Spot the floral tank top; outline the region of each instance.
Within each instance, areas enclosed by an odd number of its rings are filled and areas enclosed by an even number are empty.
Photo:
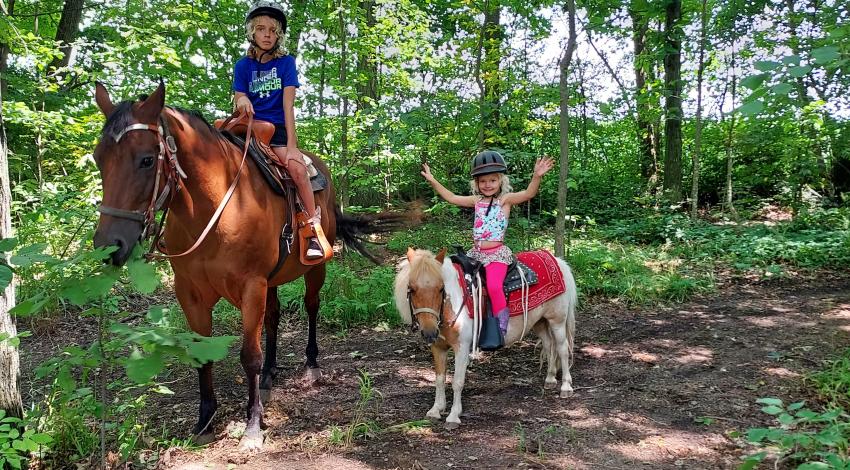
[[[475,242],[484,241],[503,241],[508,224],[508,220],[503,213],[501,200],[497,199],[481,198],[475,203],[474,212],[473,238]]]

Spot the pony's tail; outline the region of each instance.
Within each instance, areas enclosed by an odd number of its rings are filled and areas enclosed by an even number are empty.
[[[339,207],[336,203],[334,209],[337,227],[337,238],[343,241],[347,246],[352,248],[376,264],[382,264],[363,244],[369,241],[365,238],[370,235],[392,233],[408,225],[409,218],[406,214],[394,213],[383,213],[371,215],[347,215],[342,213]]]

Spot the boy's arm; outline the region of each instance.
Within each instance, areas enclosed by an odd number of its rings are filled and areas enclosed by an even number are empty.
[[[551,169],[554,165],[554,159],[548,158],[537,159],[531,181],[525,190],[508,194],[503,197],[503,203],[514,205],[523,203],[533,198],[538,192],[543,175]]]
[[[423,170],[421,173],[439,195],[449,203],[463,207],[474,207],[477,197],[475,196],[460,196],[455,194],[444,186],[431,174],[429,166],[427,164],[423,164]]]

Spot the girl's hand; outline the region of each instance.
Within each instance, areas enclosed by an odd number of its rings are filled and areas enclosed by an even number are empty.
[[[422,169],[421,174],[421,175],[429,182],[433,180],[434,178],[430,171],[430,168],[428,164],[422,164],[423,171]]]
[[[236,103],[236,109],[242,113],[250,115],[254,114],[253,106],[250,100],[247,96],[240,96]]]
[[[544,157],[538,159],[535,164],[533,175],[538,177],[542,177],[546,173],[554,167],[554,160],[550,157]]]

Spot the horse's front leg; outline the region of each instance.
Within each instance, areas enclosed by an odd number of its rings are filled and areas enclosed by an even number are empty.
[[[260,384],[260,392],[262,401],[267,403],[269,401],[274,380],[278,373],[276,358],[277,354],[277,339],[280,315],[280,305],[277,293],[277,287],[269,287],[267,293],[266,305],[264,317],[266,340],[265,358],[263,366]]]
[[[261,429],[262,424],[263,406],[261,400],[259,386],[263,355],[261,348],[261,340],[267,292],[266,279],[248,280],[243,290],[240,304],[243,321],[243,343],[241,353],[241,362],[246,375],[248,390],[247,421],[245,432],[240,443],[240,449],[245,450],[253,450],[261,448],[263,440]]]
[[[447,429],[455,429],[461,424],[460,416],[462,413],[462,392],[465,382],[465,376],[469,361],[469,345],[461,341],[460,344],[453,348],[455,355],[455,361],[452,386],[453,390],[453,405],[449,415],[446,420],[446,425]]]
[[[305,281],[305,294],[304,301],[308,317],[308,340],[305,352],[306,354],[306,379],[309,383],[313,383],[317,381],[321,378],[321,370],[317,361],[319,353],[317,338],[317,322],[320,306],[320,292],[326,277],[326,264],[321,264],[314,267],[304,275]]]
[[[437,420],[441,419],[441,413],[445,410],[446,404],[445,389],[447,354],[447,348],[443,345],[438,346],[435,342],[431,347],[436,377],[435,380],[435,388],[436,390],[434,403],[431,409],[426,413],[426,417]]]

